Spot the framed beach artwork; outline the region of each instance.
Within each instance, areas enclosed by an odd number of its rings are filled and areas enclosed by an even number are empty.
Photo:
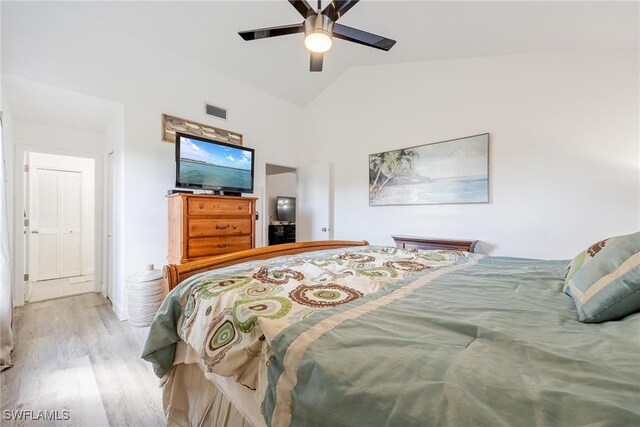
[[[379,153],[369,155],[369,202],[371,206],[394,205],[437,204],[489,203],[489,181],[488,177],[489,161],[488,153],[489,143],[489,133]]]

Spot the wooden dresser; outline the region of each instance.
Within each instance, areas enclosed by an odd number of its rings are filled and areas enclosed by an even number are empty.
[[[473,253],[478,242],[478,240],[455,240],[426,237],[412,236],[392,236],[398,248],[412,248],[436,250],[458,250]]]
[[[179,193],[168,196],[169,215],[169,248],[167,260],[169,264],[181,264],[198,258],[255,248],[255,198],[196,194]]]

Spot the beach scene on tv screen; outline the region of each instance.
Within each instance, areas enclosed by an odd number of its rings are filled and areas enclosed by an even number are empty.
[[[181,138],[180,157],[179,182],[183,184],[200,185],[207,187],[228,187],[240,189],[251,189],[252,185],[251,169],[252,163],[251,152],[240,149],[204,142],[195,139]]]

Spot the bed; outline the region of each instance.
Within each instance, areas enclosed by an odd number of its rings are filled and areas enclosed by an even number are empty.
[[[640,426],[640,312],[626,316],[623,320],[591,324],[580,322],[572,298],[563,292],[568,261],[494,257],[457,251],[408,250],[381,246],[368,246],[366,242],[311,242],[251,250],[166,268],[172,290],[154,319],[143,353],[164,385],[163,398],[168,425],[201,426],[542,426]]]

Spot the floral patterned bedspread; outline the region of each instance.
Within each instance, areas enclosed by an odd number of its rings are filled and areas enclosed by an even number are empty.
[[[363,247],[323,251],[248,263],[200,274],[185,281],[172,291],[164,302],[152,326],[143,357],[153,363],[156,374],[162,377],[171,366],[177,340],[181,339],[200,354],[202,363],[209,372],[231,377],[252,389],[258,388],[258,379],[263,374],[271,355],[269,343],[285,328],[320,311],[329,310],[376,292],[385,286],[399,286],[428,270],[464,262],[472,254],[456,251],[403,250],[391,247]]]
[[[383,247],[357,247],[253,262],[209,272],[187,279],[168,295],[152,324],[143,357],[153,363],[156,374],[162,377],[171,369],[178,341],[185,341],[204,369],[234,379],[256,390],[254,395],[267,425],[274,427],[317,426],[393,426],[534,425],[539,426],[640,425],[640,365],[637,353],[640,346],[640,312],[623,319],[595,325],[580,322],[572,299],[562,292],[568,261],[492,257],[459,252],[409,251]]]

